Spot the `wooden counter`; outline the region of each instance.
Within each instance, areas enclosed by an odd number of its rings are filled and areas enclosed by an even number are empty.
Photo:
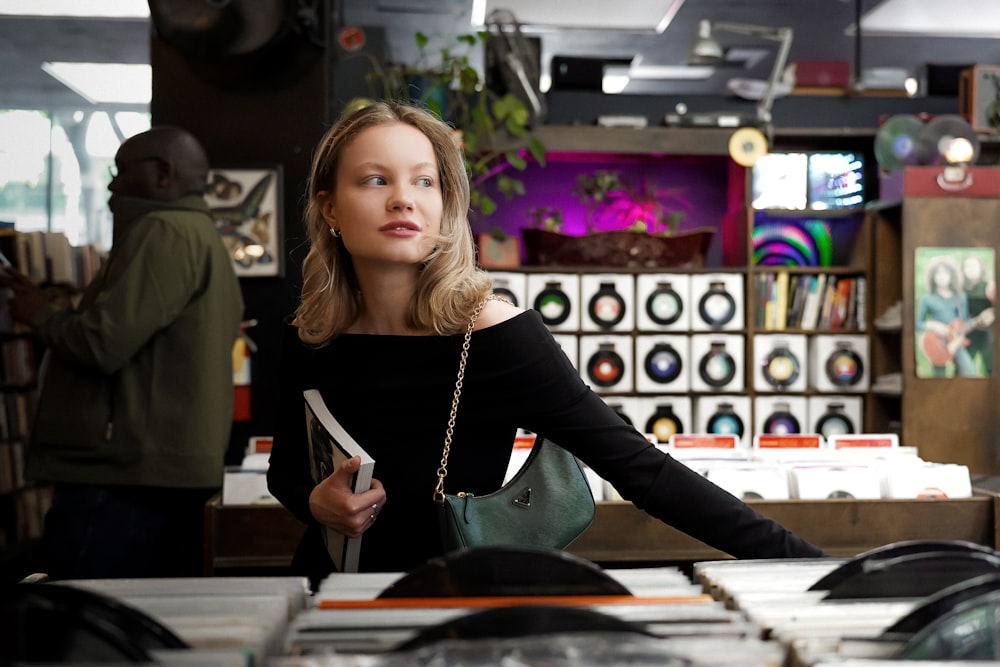
[[[931,500],[888,500],[748,501],[751,506],[802,536],[833,556],[851,556],[873,548],[898,541],[926,539],[967,541],[995,548],[998,543],[997,521],[999,496],[985,494],[963,499]],[[274,505],[222,505],[218,495],[206,504],[205,575],[218,575],[230,571],[287,567],[305,527],[282,506]],[[602,565],[706,561],[727,557],[723,554],[653,518],[626,502],[601,502],[592,525],[567,551]]]

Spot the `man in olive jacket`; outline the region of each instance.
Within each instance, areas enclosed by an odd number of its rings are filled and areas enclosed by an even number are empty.
[[[60,309],[22,275],[7,271],[2,281],[15,291],[10,310],[14,319],[26,323],[47,351],[41,368],[38,405],[27,455],[26,473],[31,479],[54,482],[53,505],[46,516],[42,549],[44,571],[54,579],[196,575],[200,573],[204,500],[220,487],[232,420],[233,393],[232,350],[244,309],[240,287],[203,196],[209,168],[204,150],[193,136],[177,127],[157,127],[126,140],[117,151],[109,205],[114,217],[113,248],[76,308]]]

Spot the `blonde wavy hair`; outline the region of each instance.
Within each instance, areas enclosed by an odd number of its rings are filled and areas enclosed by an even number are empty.
[[[303,284],[294,322],[299,328],[299,339],[311,344],[322,345],[349,328],[360,315],[363,306],[350,254],[339,238],[333,237],[321,213],[319,193],[336,191],[339,162],[344,150],[365,129],[390,123],[404,123],[421,131],[430,141],[436,156],[443,201],[440,235],[433,250],[423,264],[407,318],[408,326],[442,335],[464,332],[474,307],[489,294],[492,284],[489,275],[477,266],[474,241],[468,221],[470,193],[468,174],[452,128],[427,111],[406,103],[390,101],[380,101],[344,116],[325,133],[316,150],[307,187],[307,201],[304,222],[311,246],[303,264]]]

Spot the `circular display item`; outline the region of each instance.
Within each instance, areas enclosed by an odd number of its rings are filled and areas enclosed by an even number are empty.
[[[712,387],[724,387],[732,381],[736,374],[737,369],[735,360],[725,349],[725,345],[721,343],[713,343],[709,352],[702,356],[699,365],[699,375],[706,384]]]
[[[856,432],[854,425],[850,418],[843,411],[843,404],[829,404],[826,412],[818,419],[815,426],[815,430],[825,438],[838,435],[852,434]]]
[[[744,427],[743,420],[733,410],[731,404],[724,403],[719,405],[717,411],[711,416],[706,425],[706,428],[709,433],[716,435],[734,435],[738,437],[742,437],[744,433]]]
[[[660,384],[667,384],[677,379],[683,370],[683,363],[682,359],[673,346],[668,343],[656,343],[644,359],[644,368],[647,375],[651,380]]]
[[[727,292],[723,282],[712,282],[699,301],[699,313],[704,322],[714,328],[722,327],[732,320],[736,312],[736,302],[732,295]]]
[[[862,359],[855,351],[846,346],[839,346],[827,359],[825,365],[825,371],[829,381],[837,387],[849,387],[857,384],[863,376],[864,368]]]
[[[622,357],[614,350],[612,345],[603,345],[591,356],[586,366],[588,377],[597,385],[601,387],[610,387],[621,381],[625,370],[625,363]]]
[[[785,389],[792,385],[798,378],[800,374],[800,363],[797,357],[784,345],[779,345],[769,352],[763,361],[762,366],[763,377],[768,384],[779,389]]]
[[[788,411],[787,406],[776,406],[777,409],[766,419],[763,425],[763,429],[764,433],[772,435],[782,435],[797,434],[801,432],[799,420],[792,413]]]
[[[626,304],[624,299],[615,289],[613,282],[600,283],[600,288],[591,298],[588,305],[588,315],[594,323],[603,328],[610,328],[618,324],[624,319],[626,311]]]
[[[917,145],[917,139],[924,127],[924,123],[919,117],[909,114],[898,114],[889,118],[878,130],[875,141],[874,152],[878,164],[885,172],[892,172],[910,166],[918,164]]]
[[[567,321],[571,312],[571,306],[569,296],[562,290],[560,282],[548,282],[543,290],[536,296],[533,307],[539,312],[545,324],[551,326],[559,325]]]
[[[493,287],[493,293],[509,301],[512,305],[519,306],[518,301],[513,292],[507,288],[501,287]]]
[[[683,313],[683,299],[670,283],[658,283],[656,289],[646,298],[645,310],[650,319],[655,323],[662,326],[670,325],[678,321]]]
[[[653,434],[659,443],[667,443],[673,435],[684,432],[683,422],[675,415],[670,405],[659,405],[654,413],[646,423],[645,432]]]
[[[944,114],[936,117],[924,125],[917,138],[916,148],[919,164],[928,165],[973,164],[979,155],[980,144],[977,134],[962,116],[955,114]]]
[[[744,167],[752,167],[760,157],[766,153],[768,146],[766,137],[762,131],[753,127],[743,127],[734,131],[729,140],[728,145],[729,153],[734,162]]]

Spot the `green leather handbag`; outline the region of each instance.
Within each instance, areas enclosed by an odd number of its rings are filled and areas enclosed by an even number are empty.
[[[444,482],[472,331],[476,320],[484,305],[485,300],[474,311],[465,337],[434,497],[438,507],[442,539],[446,552],[483,546],[521,546],[561,550],[588,528],[594,518],[595,502],[591,487],[581,464],[574,455],[551,441],[538,436],[525,463],[510,481],[495,492],[480,497],[469,493],[448,494],[444,492]]]

